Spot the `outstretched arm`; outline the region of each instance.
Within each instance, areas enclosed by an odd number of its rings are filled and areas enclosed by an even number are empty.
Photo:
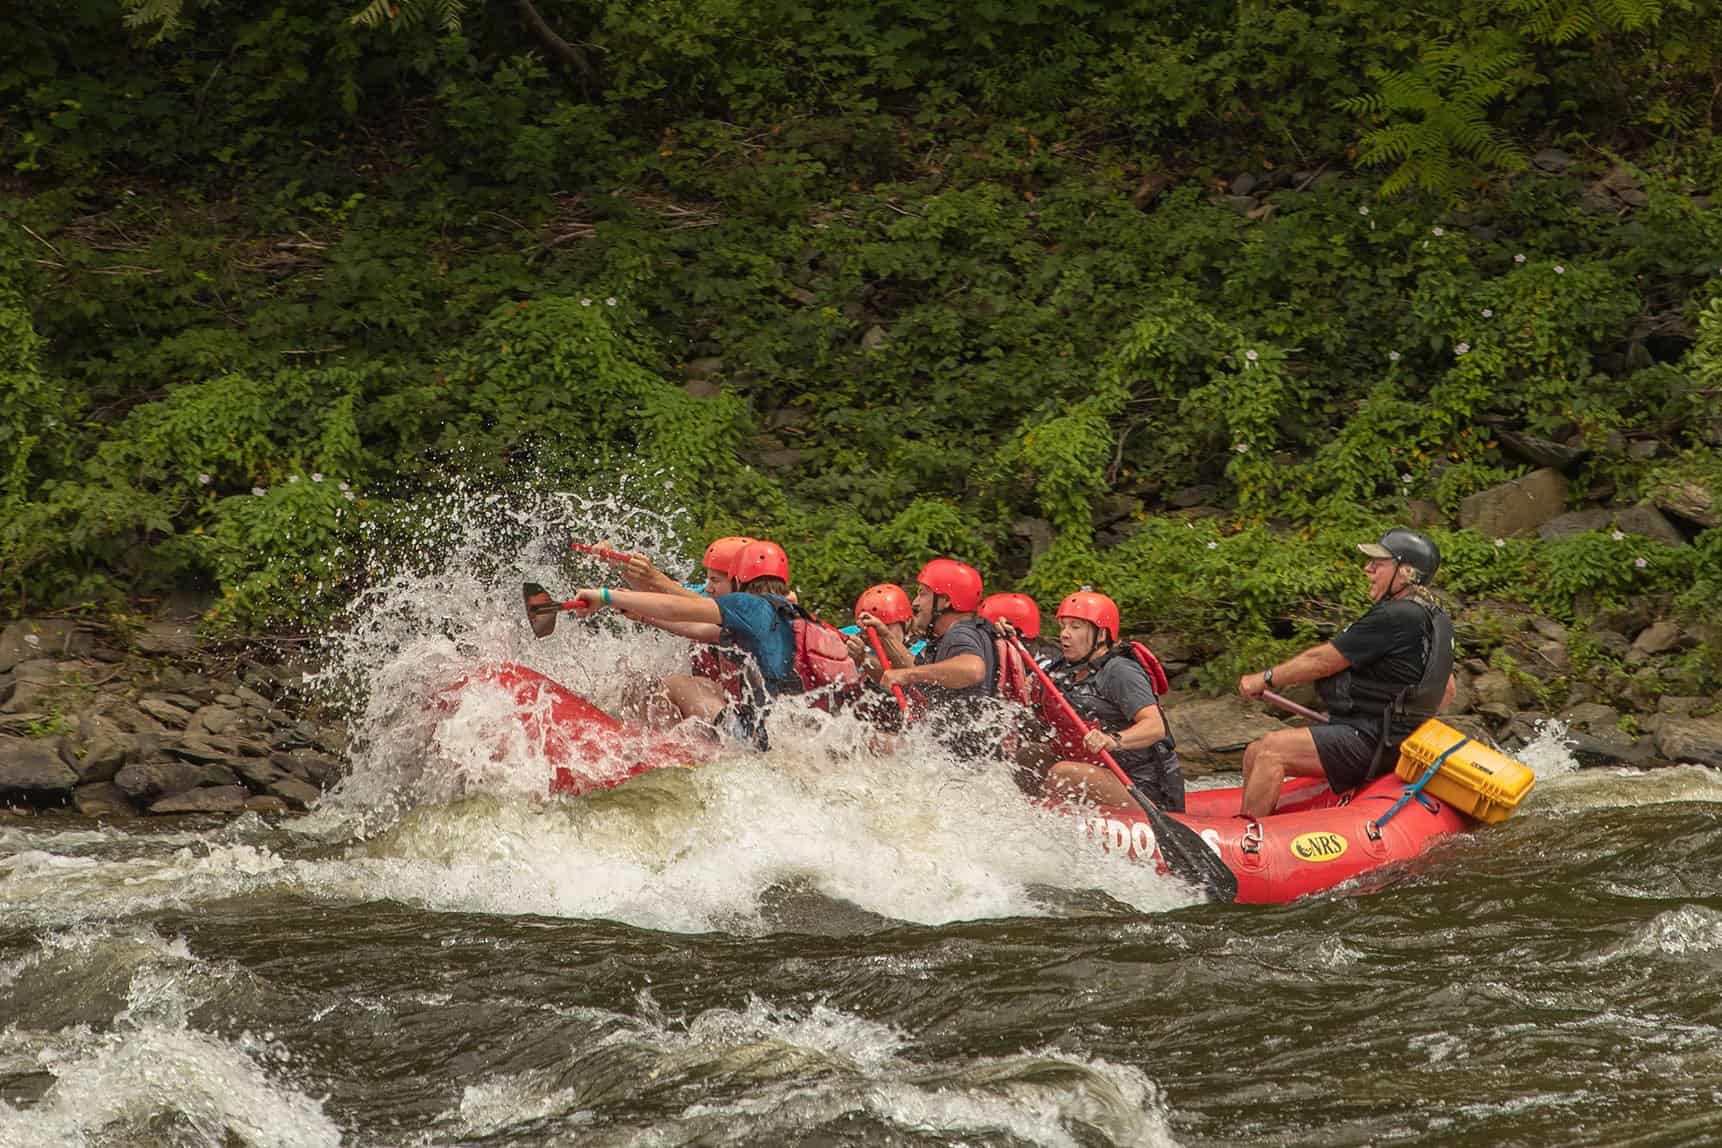
[[[715,627],[721,625],[722,617],[716,601],[710,598],[631,590],[584,588],[577,592],[576,598],[594,605],[609,605],[630,614],[639,615],[654,622],[689,623],[704,623]]]
[[[656,628],[671,634],[705,644],[714,644],[721,640],[721,630],[720,626],[704,623],[676,622],[663,621],[644,615],[623,611],[624,616],[633,621]]]

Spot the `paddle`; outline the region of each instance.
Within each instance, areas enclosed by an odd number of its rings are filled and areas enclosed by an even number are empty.
[[[1261,695],[1262,699],[1297,716],[1300,716],[1317,723],[1326,723],[1329,719],[1328,715],[1302,705],[1271,690],[1264,690]]]
[[[589,612],[593,607],[577,599],[558,601],[541,585],[525,581],[523,585],[523,596],[529,623],[536,637],[542,639],[553,633],[558,615],[566,610],[581,613]]]
[[[866,633],[872,649],[879,661],[882,669],[890,669],[890,663],[885,653],[882,642],[875,627],[865,627]],[[902,711],[906,716],[910,709],[905,693],[901,686],[894,684],[890,687]]]
[[[590,554],[609,562],[621,564],[625,564],[632,560],[632,555],[604,546],[571,541],[569,545],[571,550],[576,552]]]
[[[1173,875],[1204,890],[1212,900],[1228,903],[1235,901],[1237,894],[1237,878],[1195,830],[1173,819],[1146,797],[1117,763],[1109,752],[1103,750],[1098,753],[1101,763],[1109,769],[1143,811],[1153,832],[1161,858]],[[1059,709],[1068,727],[1086,733],[1090,728],[1047,674],[1014,635],[1009,641],[1033,671],[1045,694]]]

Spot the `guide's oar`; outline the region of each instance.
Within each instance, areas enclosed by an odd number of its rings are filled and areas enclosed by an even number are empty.
[[[1141,792],[1108,751],[1102,750],[1097,753],[1101,762],[1115,777],[1146,815],[1162,860],[1173,875],[1200,888],[1213,900],[1226,903],[1235,902],[1238,886],[1236,876],[1195,830],[1173,819]],[[1033,671],[1047,697],[1057,706],[1064,722],[1071,729],[1084,734],[1090,729],[1051,678],[1013,636],[1009,642]]]
[[[889,669],[890,664],[883,647],[882,641],[875,627],[866,627],[865,630],[872,649],[879,661],[882,670]],[[894,684],[890,687],[904,715],[909,715],[910,707],[902,686]]]
[[[581,613],[589,612],[593,607],[579,599],[557,600],[541,585],[525,581],[523,585],[523,596],[529,623],[536,637],[542,639],[553,633],[558,615],[566,610]]]
[[[1329,715],[1312,709],[1270,690],[1264,690],[1261,695],[1262,699],[1297,716],[1303,717],[1319,724],[1328,722]]]

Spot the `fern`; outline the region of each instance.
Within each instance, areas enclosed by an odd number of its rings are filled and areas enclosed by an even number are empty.
[[[1358,158],[1363,165],[1397,164],[1381,185],[1380,196],[1389,198],[1415,187],[1438,197],[1452,198],[1463,185],[1487,172],[1521,171],[1526,165],[1525,154],[1508,135],[1487,121],[1488,106],[1538,78],[1525,67],[1524,58],[1510,40],[1498,38],[1472,48],[1440,39],[1426,46],[1412,70],[1372,69],[1377,91],[1338,102],[1340,109],[1370,118],[1391,121],[1362,135]]]
[[[386,25],[407,29],[423,24],[430,24],[450,33],[459,31],[467,0],[371,0],[366,6],[350,18],[353,25],[375,29]],[[169,3],[175,0],[141,0],[147,2]]]
[[[1523,18],[1523,29],[1531,39],[1544,43],[1563,44],[1608,30],[1633,31],[1657,25],[1662,13],[1662,0],[1505,0],[1504,9]]]

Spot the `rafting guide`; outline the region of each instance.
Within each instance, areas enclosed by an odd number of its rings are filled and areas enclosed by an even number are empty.
[[[1286,777],[1325,777],[1335,792],[1351,790],[1391,770],[1400,744],[1422,722],[1443,710],[1454,691],[1452,622],[1427,588],[1439,568],[1440,552],[1428,537],[1411,530],[1393,529],[1376,542],[1357,545],[1368,560],[1365,568],[1374,607],[1328,642],[1309,649],[1280,664],[1239,679],[1239,693],[1260,698],[1269,688],[1314,682],[1329,707],[1329,721],[1310,727],[1275,731],[1248,745],[1243,761],[1243,814],[1259,818],[1272,812]]]

